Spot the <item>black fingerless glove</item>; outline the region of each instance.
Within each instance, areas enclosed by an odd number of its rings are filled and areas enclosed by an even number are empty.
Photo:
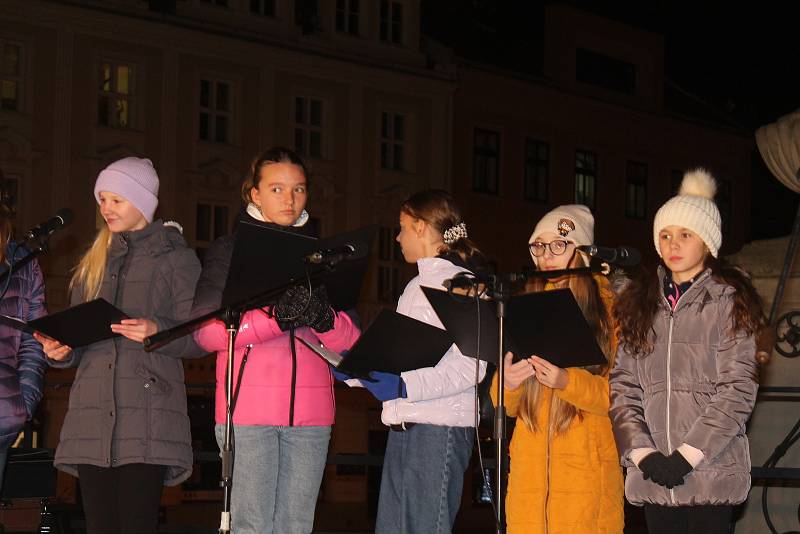
[[[321,333],[326,332],[333,328],[334,318],[334,313],[330,305],[325,287],[320,285],[312,291],[310,297],[307,289],[303,286],[293,286],[288,289],[279,299],[273,310],[274,315],[281,330],[285,331],[291,328],[298,328],[308,326]]]

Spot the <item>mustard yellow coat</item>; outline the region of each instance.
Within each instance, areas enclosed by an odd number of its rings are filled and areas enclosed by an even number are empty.
[[[506,500],[507,534],[620,534],[623,530],[623,478],[609,416],[609,388],[607,375],[594,375],[581,368],[568,368],[568,386],[561,391],[542,386],[542,395],[536,415],[539,431],[532,433],[521,419],[517,419],[510,445],[510,469]],[[575,417],[565,433],[548,438],[549,414],[553,394],[583,411],[583,419]],[[522,387],[512,390],[505,389],[505,404],[508,416],[517,417]],[[495,373],[491,390],[493,402],[497,403],[497,377]],[[611,295],[603,290],[604,301]]]

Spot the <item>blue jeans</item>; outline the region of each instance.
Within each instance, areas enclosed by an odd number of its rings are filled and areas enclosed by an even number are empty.
[[[418,424],[403,432],[390,431],[384,459],[375,534],[437,534],[450,533],[460,506],[464,475],[470,460],[476,431],[471,427],[452,427]]]
[[[312,532],[316,502],[326,462],[331,426],[246,426],[234,425],[234,465],[231,498],[232,534],[307,534]],[[216,438],[221,450],[224,440],[224,425],[216,425]]]

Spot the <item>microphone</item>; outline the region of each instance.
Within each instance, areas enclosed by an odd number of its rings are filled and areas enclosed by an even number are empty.
[[[24,237],[27,242],[42,237],[46,237],[50,235],[64,227],[70,225],[74,218],[74,214],[72,210],[68,208],[63,208],[57,211],[55,216],[44,222],[36,226],[27,232]]]
[[[577,246],[578,250],[594,258],[597,258],[604,262],[621,266],[630,266],[637,265],[641,260],[641,254],[637,249],[630,247],[622,246],[614,248],[591,245],[586,246]]]
[[[357,243],[349,243],[336,247],[319,250],[305,256],[304,262],[314,264],[335,264],[342,261],[359,259],[365,256],[364,252],[366,248]]]

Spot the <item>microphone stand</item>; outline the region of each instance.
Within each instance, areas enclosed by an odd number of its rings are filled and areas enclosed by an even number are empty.
[[[295,285],[294,281],[256,294],[251,297],[205,314],[164,331],[159,332],[143,340],[145,352],[150,352],[192,332],[201,324],[217,317],[226,324],[227,339],[226,384],[226,417],[223,443],[221,451],[222,470],[220,484],[223,490],[223,507],[220,520],[219,534],[228,534],[231,530],[231,495],[234,463],[233,420],[233,408],[231,404],[233,396],[235,341],[242,315],[249,310],[263,307],[273,302],[291,286]],[[319,265],[312,273],[306,273],[312,284],[333,268],[334,261]]]
[[[609,269],[608,264],[592,259],[589,267],[573,268],[559,270],[543,271],[528,269],[521,273],[507,273],[492,275],[482,280],[481,277],[470,277],[475,288],[480,284],[485,284],[486,289],[485,293],[497,303],[496,310],[498,321],[498,345],[497,374],[498,378],[497,405],[495,412],[495,419],[493,427],[496,450],[497,470],[495,480],[496,489],[494,494],[497,517],[497,534],[503,534],[505,530],[503,512],[503,481],[506,465],[504,461],[505,457],[506,440],[505,433],[506,414],[504,404],[504,390],[505,386],[504,375],[505,321],[507,314],[507,306],[511,300],[511,287],[513,283],[524,282],[531,278],[548,278],[552,279],[565,276],[590,274],[600,272],[608,275]]]

